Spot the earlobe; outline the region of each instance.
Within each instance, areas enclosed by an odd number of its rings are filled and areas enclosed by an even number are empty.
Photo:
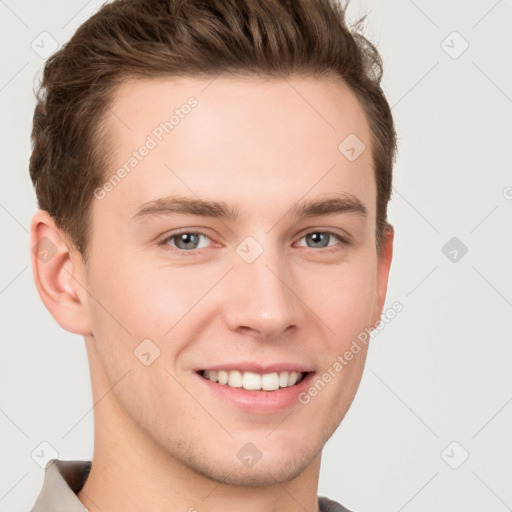
[[[386,298],[389,273],[393,253],[394,231],[394,227],[389,224],[385,232],[385,240],[383,244],[380,256],[378,256],[377,265],[377,285],[374,309],[374,314],[372,320],[372,327],[376,326],[380,319]]]
[[[90,335],[87,304],[87,293],[80,283],[84,280],[84,267],[79,254],[72,246],[68,238],[56,225],[52,217],[45,210],[37,210],[32,219],[30,229],[30,246],[32,270],[36,287],[43,303],[61,327],[68,331],[77,334]]]

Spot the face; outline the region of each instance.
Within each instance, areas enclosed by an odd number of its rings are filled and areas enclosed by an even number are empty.
[[[104,126],[112,138],[113,163],[93,203],[90,255],[85,272],[86,287],[93,299],[86,303],[91,335],[87,337],[88,351],[94,353],[91,363],[113,385],[129,372],[111,391],[120,407],[110,413],[123,415],[170,457],[212,479],[240,485],[263,485],[290,480],[311,465],[346,413],[358,388],[366,355],[366,345],[339,369],[340,359],[360,333],[378,321],[385,295],[389,260],[377,256],[375,244],[376,187],[371,156],[369,125],[355,96],[340,80],[296,77],[287,81],[220,77],[213,81],[191,78],[126,81],[118,91]],[[340,146],[350,133],[358,137]],[[294,372],[301,372],[293,386]]]

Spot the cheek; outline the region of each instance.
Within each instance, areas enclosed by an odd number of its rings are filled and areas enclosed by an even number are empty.
[[[335,335],[335,343],[343,344],[350,340],[371,323],[376,287],[376,272],[372,271],[374,266],[370,262],[366,263],[362,260],[358,265],[351,264],[327,267],[316,271],[309,281],[311,285],[302,287],[301,295],[311,310],[315,312],[331,333]]]
[[[92,298],[89,306],[94,337],[115,352],[118,359],[125,358],[133,359],[133,350],[145,339],[153,340],[162,354],[169,356],[181,349],[179,343],[169,343],[171,337],[176,338],[190,327],[190,318],[194,318],[201,309],[199,301],[218,278],[215,274],[209,278],[204,272],[193,271],[192,267],[186,268],[163,268],[154,263],[143,262],[136,259],[104,259],[95,262],[95,274],[90,276],[88,286]]]

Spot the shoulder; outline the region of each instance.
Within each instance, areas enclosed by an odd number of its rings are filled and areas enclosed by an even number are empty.
[[[353,512],[337,502],[327,497],[321,496],[318,497],[319,511],[322,512]]]

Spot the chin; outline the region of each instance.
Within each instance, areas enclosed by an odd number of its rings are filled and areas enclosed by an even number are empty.
[[[205,460],[197,461],[199,464],[191,464],[192,461],[187,461],[193,470],[214,481],[228,485],[243,487],[267,487],[288,482],[299,476],[311,463],[314,457],[308,459],[298,458],[296,453],[294,459],[287,456],[280,458],[273,456],[271,460],[264,460],[264,456],[252,467],[246,467],[237,459],[227,459],[218,465]]]

